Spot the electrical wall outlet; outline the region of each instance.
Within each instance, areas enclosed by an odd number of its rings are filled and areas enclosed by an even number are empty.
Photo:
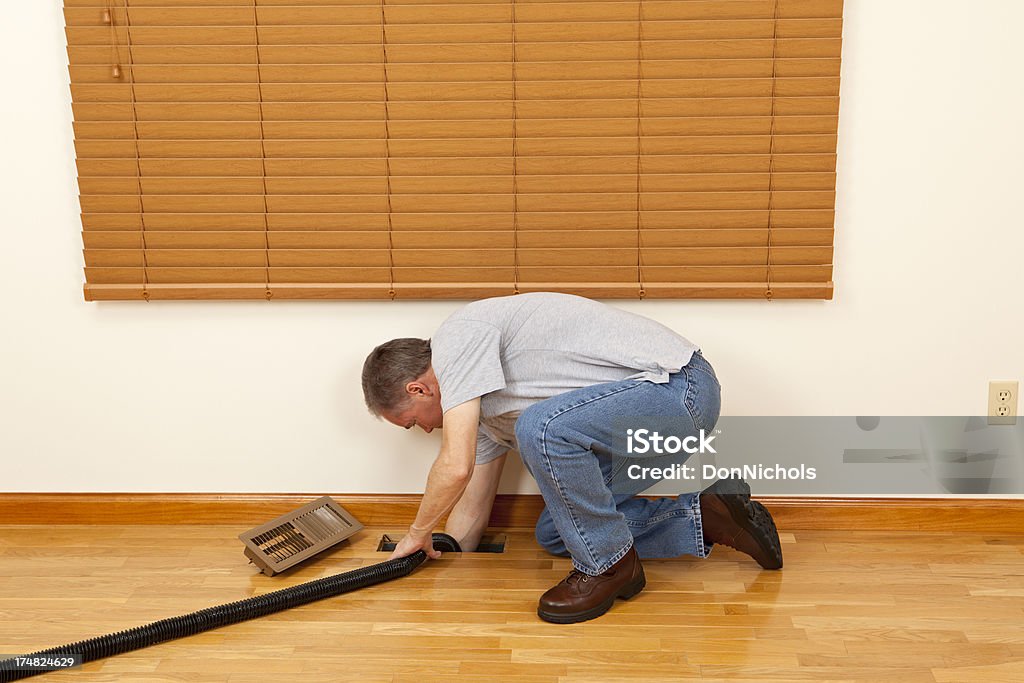
[[[1016,423],[1019,389],[1019,384],[1015,381],[990,381],[989,390],[988,413],[988,425],[1012,425]]]

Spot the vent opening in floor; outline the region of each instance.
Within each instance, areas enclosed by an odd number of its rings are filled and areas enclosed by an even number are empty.
[[[478,553],[504,553],[507,539],[506,534],[485,534],[476,548],[473,552]],[[389,552],[393,551],[402,536],[399,534],[384,534],[379,543],[377,549],[378,552]]]

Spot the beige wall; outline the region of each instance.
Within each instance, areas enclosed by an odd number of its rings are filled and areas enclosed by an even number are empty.
[[[3,161],[0,171],[0,459],[0,491],[251,491],[418,492],[437,446],[437,438],[397,430],[366,415],[357,382],[361,360],[370,347],[393,336],[428,335],[458,303],[84,303],[81,292],[82,264],[68,88],[59,3],[22,2],[0,26],[4,96],[0,109]],[[724,412],[731,414],[977,414],[984,411],[988,379],[1024,379],[1024,311],[1021,281],[1024,227],[1020,214],[1024,92],[1018,85],[1024,64],[1014,33],[1024,24],[1024,4],[1005,0],[942,2],[847,0],[840,129],[834,302],[625,302],[617,304],[660,320],[703,346],[724,383]],[[505,474],[504,491],[536,490],[518,465]]]

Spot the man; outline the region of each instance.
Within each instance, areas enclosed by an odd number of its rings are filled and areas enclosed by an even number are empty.
[[[431,532],[448,511],[447,531],[467,550],[474,549],[487,525],[507,450],[518,450],[547,504],[535,530],[538,542],[552,553],[572,557],[573,571],[539,599],[538,616],[560,624],[594,619],[607,611],[616,598],[631,598],[646,585],[640,558],[671,557],[688,554],[706,558],[715,542],[741,550],[770,570],[783,566],[778,534],[768,511],[749,497],[749,488],[742,480],[719,481],[702,492],[661,499],[638,498],[633,495],[652,483],[642,480],[622,489],[623,458],[621,424],[631,418],[671,418],[683,425],[681,437],[710,433],[719,415],[720,388],[713,370],[694,344],[656,322],[585,298],[553,293],[535,293],[475,301],[451,315],[430,339],[397,339],[373,349],[363,366],[362,383],[368,410],[397,426],[431,430],[444,427],[440,453],[432,466],[418,514],[391,557],[402,557],[422,549],[432,558]]]

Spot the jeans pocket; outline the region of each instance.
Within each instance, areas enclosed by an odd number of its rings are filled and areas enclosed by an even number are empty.
[[[687,389],[685,399],[685,406],[692,418],[696,429],[707,432],[713,429],[720,415],[721,401],[721,390],[719,382],[709,367],[707,371],[700,367],[688,367],[684,368],[687,379]]]

